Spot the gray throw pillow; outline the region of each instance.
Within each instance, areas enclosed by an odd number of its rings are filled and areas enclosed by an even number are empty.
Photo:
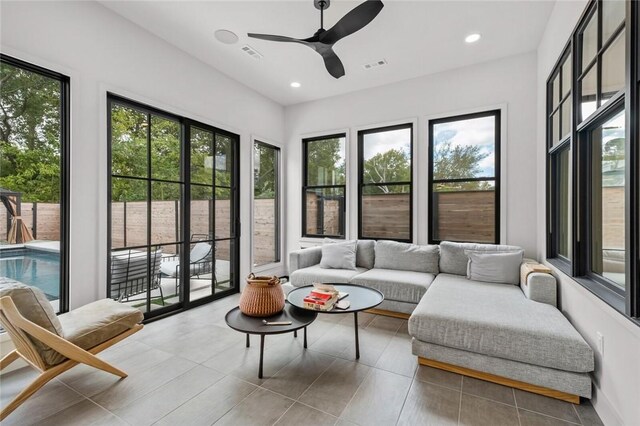
[[[322,255],[320,265],[321,268],[330,269],[343,269],[356,270],[356,250],[357,244],[356,240],[350,240],[342,242],[335,242],[329,239],[325,239],[322,248]]]
[[[438,267],[439,257],[439,247],[436,245],[417,245],[392,241],[378,241],[375,246],[375,268],[382,269],[401,270],[430,273],[437,274],[439,271]]]
[[[477,281],[497,283],[518,285],[520,280],[520,267],[523,260],[524,250],[508,252],[496,252],[492,253],[469,251],[465,251],[469,258],[467,272],[467,278],[471,280]]]

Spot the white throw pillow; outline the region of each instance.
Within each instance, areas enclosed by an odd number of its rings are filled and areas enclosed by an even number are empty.
[[[494,252],[490,253],[484,252],[465,251],[469,258],[467,269],[467,278],[471,280],[477,281],[497,283],[518,285],[520,278],[520,266],[523,260],[524,250],[520,250],[509,252]]]
[[[356,270],[356,260],[357,240],[350,240],[342,242],[334,242],[326,238],[322,247],[322,255],[320,265],[321,268],[330,269],[343,269]]]

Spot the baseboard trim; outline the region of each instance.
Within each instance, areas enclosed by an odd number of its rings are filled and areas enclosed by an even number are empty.
[[[579,396],[536,385],[531,384],[491,374],[430,359],[418,357],[419,364],[452,372],[466,376],[507,386],[561,400],[579,405],[580,403],[580,398]]]
[[[386,316],[403,319],[409,319],[411,315],[411,314],[402,313],[398,312],[381,309],[376,308],[372,308],[365,311],[365,312],[378,315]]]

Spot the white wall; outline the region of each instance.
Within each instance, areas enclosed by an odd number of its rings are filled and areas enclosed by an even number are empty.
[[[145,31],[95,2],[1,2],[0,50],[4,53],[71,76],[72,99],[71,162],[70,295],[71,308],[106,296],[106,235],[107,187],[106,90],[240,134],[241,138],[241,216],[243,231],[241,242],[241,277],[247,275],[250,269],[250,225],[251,133],[276,141],[283,141],[284,112],[282,107]]]
[[[597,348],[596,332],[601,332],[604,336],[604,354],[596,353],[596,371],[594,375],[595,393],[592,401],[600,416],[607,425],[636,425],[640,423],[640,328],[632,323],[557,269],[555,275],[559,278],[561,309],[592,347]],[[545,258],[545,114],[546,80],[586,6],[587,0],[579,1],[558,1],[555,6],[538,49],[538,66],[537,89],[538,100],[536,157],[537,169],[537,221],[539,258]]]
[[[504,148],[502,162],[506,169],[506,215],[505,226],[507,243],[523,246],[530,257],[537,254],[535,180],[536,168],[533,159],[535,155],[536,73],[536,56],[533,52],[503,59],[317,101],[285,107],[285,140],[288,145],[287,179],[289,183],[287,194],[287,250],[299,248],[301,236],[301,189],[302,167],[301,138],[305,135],[347,130],[348,136],[347,160],[349,167],[347,195],[348,215],[348,238],[357,238],[357,129],[410,121],[419,123],[414,128],[414,188],[417,198],[414,202],[414,223],[418,226],[413,239],[419,243],[427,243],[427,169],[428,162],[427,119],[489,109],[503,108]]]

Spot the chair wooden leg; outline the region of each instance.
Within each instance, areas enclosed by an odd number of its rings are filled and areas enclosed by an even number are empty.
[[[0,421],[3,421],[4,419],[21,405],[32,395],[52,379],[57,376],[60,372],[48,370],[42,373],[28,386],[23,390],[5,407],[0,412]]]
[[[104,361],[96,356],[86,351],[83,351],[76,354],[72,357],[69,358],[79,363],[85,364],[106,372],[113,374],[122,378],[126,378],[128,374]]]
[[[20,357],[17,351],[13,350],[0,360],[0,370],[2,370]]]

